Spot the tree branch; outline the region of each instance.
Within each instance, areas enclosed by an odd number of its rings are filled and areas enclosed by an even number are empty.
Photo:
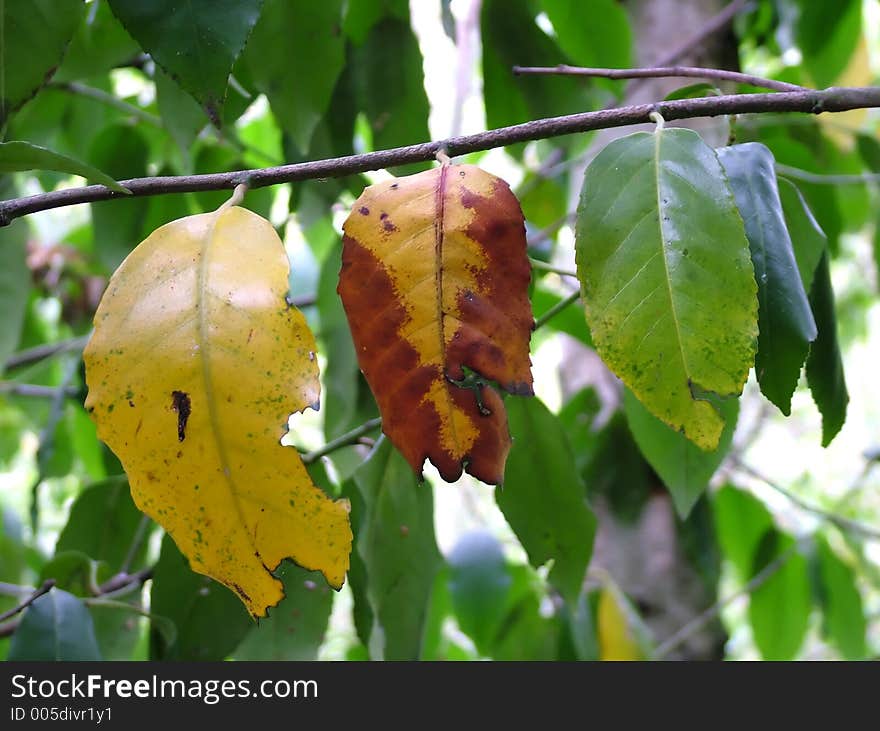
[[[844,174],[818,174],[776,162],[775,166],[777,173],[795,179],[816,184],[841,185],[861,184],[875,182],[880,182],[880,173]]]
[[[56,582],[54,579],[46,579],[43,584],[24,600],[14,607],[0,614],[0,623],[14,616],[25,609],[41,596],[47,593],[55,586]]]
[[[807,91],[806,87],[729,70],[684,66],[663,66],[642,68],[620,69],[579,67],[562,64],[554,67],[538,67],[512,66],[513,73],[517,75],[560,75],[581,76],[595,78],[620,79],[687,77],[730,81],[782,92]]]
[[[79,393],[79,389],[75,387],[48,386],[36,384],[20,383],[9,381],[0,381],[0,395],[10,395],[26,397],[47,398],[55,398],[60,390],[64,392],[64,396],[69,397],[74,397]]]
[[[302,462],[307,465],[316,461],[320,458],[339,448],[357,443],[359,439],[377,427],[381,426],[382,421],[380,416],[372,419],[328,442],[323,446],[313,451],[301,455]]]
[[[231,189],[245,181],[251,189],[304,180],[343,176],[411,163],[433,160],[438,150],[445,149],[449,155],[458,155],[500,147],[516,143],[648,122],[650,112],[658,112],[668,121],[697,117],[768,112],[801,112],[806,113],[837,112],[860,108],[880,107],[880,87],[838,87],[822,90],[810,90],[775,93],[731,95],[643,104],[538,120],[470,135],[351,156],[258,169],[189,176],[148,177],[119,181],[135,197],[173,193]],[[121,195],[101,185],[89,185],[0,202],[0,225],[7,225],[16,218],[52,208],[117,198]]]
[[[83,349],[90,338],[90,334],[80,336],[23,350],[11,355],[0,370],[7,370],[32,364],[61,353]]]

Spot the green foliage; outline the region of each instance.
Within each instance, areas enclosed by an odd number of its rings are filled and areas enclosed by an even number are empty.
[[[0,173],[6,173],[31,170],[49,170],[68,173],[82,176],[94,182],[102,184],[118,192],[127,193],[127,189],[117,183],[110,177],[101,171],[68,156],[60,154],[46,148],[20,141],[0,143]]]
[[[9,660],[50,661],[85,661],[101,659],[91,617],[82,601],[68,592],[53,588],[47,593],[37,599],[26,609],[20,625],[13,637],[7,658]]]

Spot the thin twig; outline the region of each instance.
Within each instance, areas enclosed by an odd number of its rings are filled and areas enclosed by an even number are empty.
[[[842,174],[818,174],[780,163],[776,163],[775,167],[777,172],[782,175],[792,178],[816,184],[838,185],[861,184],[875,182],[880,182],[880,173]]]
[[[61,353],[83,349],[90,338],[90,334],[53,343],[41,345],[10,355],[5,364],[4,371],[32,364]]]
[[[377,417],[366,422],[344,434],[328,442],[323,446],[316,450],[300,455],[304,464],[310,464],[329,453],[339,448],[356,443],[360,438],[374,429],[380,426],[382,422],[381,418]]]
[[[880,107],[880,87],[836,88],[775,93],[730,95],[658,102],[535,120],[526,123],[475,134],[351,156],[258,169],[188,176],[149,177],[118,181],[136,197],[173,193],[231,189],[245,181],[252,189],[301,180],[344,176],[411,163],[432,160],[438,150],[445,149],[452,156],[495,148],[521,142],[644,123],[648,121],[651,112],[658,112],[668,121],[690,118],[734,114],[774,112],[801,112],[806,113],[837,112],[860,108]],[[118,198],[122,195],[102,185],[91,185],[60,190],[0,202],[0,225],[7,225],[14,219],[40,211],[65,206]]]
[[[724,608],[742,596],[749,595],[759,588],[782,568],[798,549],[799,544],[795,543],[769,563],[738,591],[718,601],[678,630],[660,644],[653,654],[653,659],[661,660],[716,618]]]
[[[565,75],[612,79],[661,78],[681,77],[731,81],[782,92],[807,91],[806,87],[729,70],[684,66],[670,66],[621,69],[580,67],[561,64],[554,67],[537,67],[513,66],[513,73],[517,75]]]
[[[9,381],[0,381],[0,395],[10,395],[26,397],[45,398],[55,398],[59,391],[64,391],[64,396],[71,397],[76,396],[79,392],[79,388],[73,387],[49,386],[36,384],[20,383]]]
[[[546,262],[536,259],[530,257],[529,260],[532,268],[550,272],[569,277],[577,278],[577,273],[573,271],[560,268]]]
[[[41,596],[47,593],[55,586],[56,582],[54,579],[46,579],[39,588],[38,588],[24,600],[14,607],[0,614],[0,623],[16,615],[25,609]]]
[[[536,319],[534,329],[536,330],[544,325],[557,314],[575,302],[580,298],[580,289],[578,289],[552,307],[540,317]]]
[[[775,482],[750,465],[733,456],[733,464],[748,475],[762,482],[785,497],[801,509],[819,516],[844,532],[857,534],[871,540],[880,540],[880,529],[865,524],[828,511],[806,501]]]

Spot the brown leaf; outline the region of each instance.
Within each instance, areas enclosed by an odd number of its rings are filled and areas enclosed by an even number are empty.
[[[519,203],[504,181],[468,164],[443,167],[367,187],[344,225],[344,246],[338,291],[347,313],[360,364],[378,402],[386,434],[419,474],[427,456],[447,481],[455,481],[464,470],[486,483],[500,484],[511,441],[502,399],[488,381],[513,394],[532,395],[528,340],[534,323],[527,292],[530,276],[523,217]]]

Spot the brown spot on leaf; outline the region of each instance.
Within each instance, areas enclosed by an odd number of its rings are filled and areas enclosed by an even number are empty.
[[[370,210],[367,206],[363,206],[359,208],[359,213],[362,215],[366,216],[370,214]]]
[[[191,403],[189,395],[184,392],[176,390],[172,392],[172,409],[178,414],[178,441],[183,442],[186,437],[186,428],[188,419],[191,413]]]

